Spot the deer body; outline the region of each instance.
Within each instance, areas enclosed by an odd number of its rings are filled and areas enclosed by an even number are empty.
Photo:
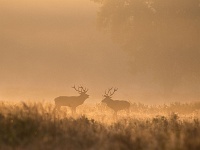
[[[122,100],[113,100],[111,96],[118,90],[116,89],[114,89],[113,93],[110,92],[112,89],[113,88],[109,89],[107,93],[105,91],[105,95],[102,96],[106,97],[101,101],[104,103],[110,108],[113,110],[114,110],[114,117],[118,116],[117,115],[117,112],[121,110],[126,110],[129,114],[130,104],[130,103],[126,101]]]
[[[55,105],[58,106],[65,106],[72,107],[76,107],[83,104],[84,102],[88,97],[89,96],[85,97],[87,96],[60,96],[56,98],[55,99]]]
[[[76,113],[76,107],[83,104],[86,99],[89,98],[89,95],[85,93],[89,90],[83,89],[83,87],[79,87],[77,90],[74,86],[73,88],[75,88],[75,90],[79,92],[80,95],[78,96],[60,96],[54,99],[56,108],[59,109],[60,109],[61,106],[67,106],[71,108],[72,112],[72,114]]]
[[[116,112],[120,111],[121,110],[128,110],[130,107],[130,103],[126,101],[122,100],[113,100],[109,98],[105,98],[105,99],[101,101],[105,103],[106,103],[108,107],[112,109]]]

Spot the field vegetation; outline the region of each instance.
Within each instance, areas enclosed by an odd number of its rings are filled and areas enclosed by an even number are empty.
[[[105,106],[101,104],[97,104],[93,106],[87,105],[82,105],[77,108],[77,114],[72,116],[69,108],[65,107],[61,108],[59,111],[54,109],[54,104],[43,102],[45,103],[29,103],[20,102],[14,103],[0,102],[0,149],[5,150],[65,150],[80,150],[105,150],[130,150],[196,150],[200,149],[200,102],[192,103],[174,103],[167,105],[155,105],[153,106],[136,103],[131,104],[131,110],[129,115],[124,111],[119,112],[118,117],[113,120],[113,112]]]

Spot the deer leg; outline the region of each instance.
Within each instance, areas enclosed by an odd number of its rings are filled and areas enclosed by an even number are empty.
[[[117,111],[114,111],[114,116],[113,117],[115,121],[117,118]]]
[[[74,109],[74,114],[76,114],[76,106]]]
[[[76,113],[76,108],[73,107],[71,108],[72,112],[73,117]]]
[[[55,109],[60,110],[61,105],[60,107],[60,105],[56,105],[55,108]]]
[[[128,109],[130,108],[126,109],[127,116],[131,115],[130,114],[130,109]]]
[[[73,117],[74,112],[73,108],[71,108],[72,115]]]

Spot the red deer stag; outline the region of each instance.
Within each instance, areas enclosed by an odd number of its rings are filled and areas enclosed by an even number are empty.
[[[129,112],[130,104],[129,102],[122,100],[113,100],[112,98],[113,94],[119,89],[114,89],[112,93],[111,90],[114,88],[110,88],[110,90],[109,88],[107,94],[105,90],[105,94],[102,96],[106,97],[101,101],[104,103],[110,108],[114,110],[114,117],[117,117],[117,112],[121,110],[127,110],[127,112]]]
[[[71,108],[72,112],[72,114],[76,113],[76,107],[83,104],[86,99],[89,98],[89,95],[85,93],[89,90],[85,88],[84,88],[81,86],[77,88],[75,86],[71,87],[73,88],[81,95],[77,96],[60,96],[56,98],[55,99],[55,105],[57,109],[60,109],[61,106],[67,106]]]

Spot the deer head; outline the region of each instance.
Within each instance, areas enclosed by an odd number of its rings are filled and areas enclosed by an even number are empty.
[[[114,88],[110,88],[110,90],[109,88],[107,93],[105,90],[105,94],[103,96],[106,98],[112,98],[112,94],[113,96],[114,94],[118,89],[116,88],[112,89]],[[113,89],[113,92],[110,91]]]
[[[82,87],[84,86],[78,86],[78,88],[75,87],[75,84],[72,88],[76,90],[80,95],[82,97],[88,98],[89,96],[90,95],[86,94],[88,90],[89,89]]]
[[[111,89],[108,89],[107,93],[105,90],[105,94],[102,96],[105,97],[102,101],[103,103],[107,103],[112,100],[112,97],[114,94],[118,89],[116,88],[112,89],[114,88],[109,88]],[[112,91],[113,89],[113,93]]]

